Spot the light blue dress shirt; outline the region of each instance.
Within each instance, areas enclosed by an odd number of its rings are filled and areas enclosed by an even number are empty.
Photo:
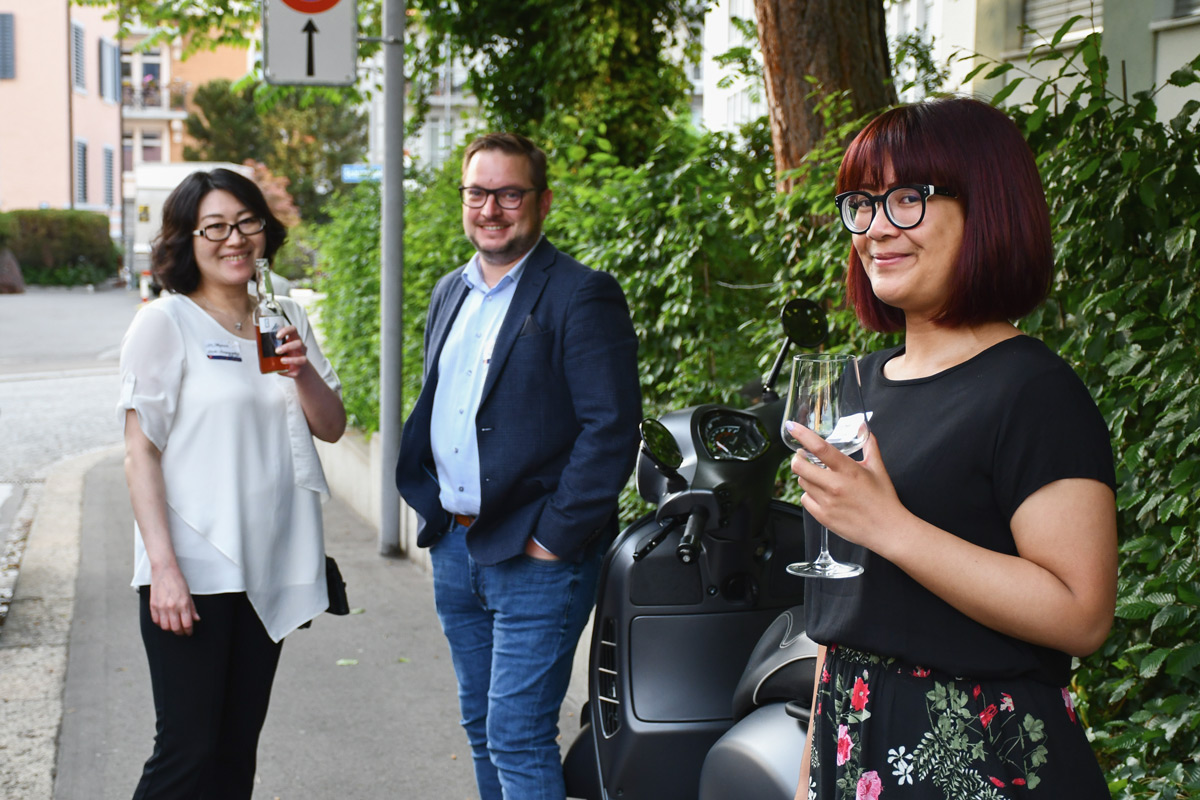
[[[432,409],[431,442],[440,488],[441,506],[450,513],[477,516],[482,502],[476,418],[491,356],[499,332],[515,292],[529,252],[491,289],[484,282],[477,252],[459,274],[469,290],[450,329],[438,361],[438,378]]]

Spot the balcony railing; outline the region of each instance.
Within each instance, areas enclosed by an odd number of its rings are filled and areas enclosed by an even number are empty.
[[[129,86],[122,86],[122,103],[126,108],[144,110],[172,110],[177,111],[184,110],[184,95],[182,91],[154,86],[149,86],[139,89]]]

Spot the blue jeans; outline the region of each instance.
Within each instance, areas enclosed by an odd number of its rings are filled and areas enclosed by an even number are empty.
[[[471,747],[481,800],[563,800],[565,793],[557,736],[559,711],[568,686],[575,647],[594,605],[601,553],[580,563],[538,560],[523,555],[490,567],[477,564],[467,552],[464,527],[456,524],[431,549],[435,602],[444,633],[448,639],[459,688],[461,718]]]

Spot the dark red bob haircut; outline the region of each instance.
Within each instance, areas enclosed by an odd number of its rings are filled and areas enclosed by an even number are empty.
[[[888,167],[895,173],[892,185],[914,183],[931,184],[954,191],[965,215],[964,232],[949,299],[934,321],[941,326],[954,327],[1017,319],[1034,310],[1048,294],[1053,270],[1053,253],[1048,208],[1033,154],[1014,122],[998,109],[975,99],[950,97],[892,108],[873,120],[848,146],[837,176],[837,192],[859,189],[884,190]],[[857,253],[852,247],[847,272],[847,295],[862,325],[885,333],[904,329],[904,312],[877,299]]]

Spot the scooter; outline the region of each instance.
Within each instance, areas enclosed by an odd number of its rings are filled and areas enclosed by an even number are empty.
[[[823,342],[828,329],[823,311],[810,301],[792,300],[782,310],[785,338],[757,402],[745,409],[706,403],[642,421],[636,488],[656,508],[624,529],[607,552],[602,568],[589,658],[588,695],[581,729],[563,761],[568,797],[590,800],[727,800],[745,798],[791,800],[796,790],[814,680],[816,645],[803,634],[803,581],[786,573],[786,564],[804,559],[803,517],[799,507],[773,499],[780,463],[790,455],[780,434],[784,403],[773,387],[792,343],[811,348]]]

